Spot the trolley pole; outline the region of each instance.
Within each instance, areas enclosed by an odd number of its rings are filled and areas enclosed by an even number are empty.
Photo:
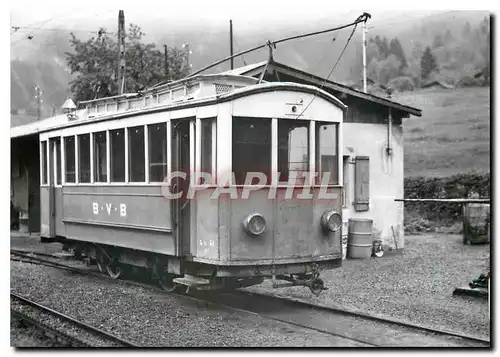
[[[124,10],[119,10],[118,27],[118,65],[117,78],[118,94],[120,95],[124,93],[125,89],[125,40],[124,17]]]
[[[230,59],[231,70],[234,69],[233,49],[233,31],[232,20],[230,20],[230,49],[231,61]]]
[[[363,58],[363,90],[366,94],[367,90],[367,83],[366,64],[366,37],[367,29],[366,22],[365,20],[362,24],[362,34]]]

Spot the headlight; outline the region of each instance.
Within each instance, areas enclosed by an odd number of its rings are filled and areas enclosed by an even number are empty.
[[[261,215],[257,213],[253,213],[248,216],[244,219],[243,224],[244,227],[247,232],[253,235],[259,235],[263,233],[266,227],[266,223],[265,220],[262,215]]]
[[[333,210],[328,210],[323,213],[323,214],[321,218],[321,225],[323,229],[329,231],[334,232],[339,231],[342,225],[342,218],[340,214]]]

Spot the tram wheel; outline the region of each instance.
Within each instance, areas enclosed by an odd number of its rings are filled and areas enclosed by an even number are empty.
[[[172,292],[179,286],[173,281],[174,277],[174,276],[166,273],[161,275],[158,280],[158,283],[162,289],[163,290],[167,292]]]
[[[324,289],[324,283],[322,279],[318,278],[316,278],[311,284],[309,288],[314,295],[319,296],[320,294]]]

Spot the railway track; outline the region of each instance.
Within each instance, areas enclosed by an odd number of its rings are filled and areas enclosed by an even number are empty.
[[[466,347],[491,348],[490,341],[481,337],[424,326],[405,321],[358,312],[345,309],[318,305],[287,297],[280,297],[272,295],[241,290],[220,294],[225,296],[224,302],[231,306],[247,304],[246,309],[253,311],[262,315],[270,315],[275,317],[273,310],[280,310],[279,321],[292,322],[298,320],[304,320],[301,315],[306,316],[309,326],[316,326],[323,330],[333,331],[338,330],[338,325],[343,325],[342,322],[353,321],[355,325],[348,331],[338,331],[339,336],[350,338],[354,335],[362,335],[363,337],[360,341],[373,345],[387,347],[396,345],[403,346],[416,344],[419,336],[426,336],[426,340],[434,347],[433,343],[444,346],[455,344]]]
[[[273,320],[351,340],[357,343],[357,346],[374,347],[401,346],[402,342],[410,345],[421,346],[418,342],[418,337],[425,336],[432,346],[439,345],[449,347],[455,345],[468,347],[491,348],[490,341],[481,337],[437,329],[416,324],[405,321],[344,309],[313,304],[296,299],[288,298],[242,290],[227,292],[214,292],[198,291],[189,296],[182,293],[171,293],[199,302],[203,302],[226,307],[244,313],[254,314],[266,319]],[[63,264],[32,256],[23,252],[10,252],[16,256],[22,258],[17,260],[43,265],[109,280],[115,280],[105,275],[92,272],[87,269],[74,268]],[[119,280],[124,283],[150,289],[165,294],[165,291],[152,285],[129,280]],[[351,327],[347,330],[339,327],[347,325]]]
[[[25,324],[33,326],[58,344],[67,347],[95,347],[94,343],[97,341],[102,347],[141,347],[131,342],[126,340],[57,311],[29,299],[17,293],[11,292],[10,296],[16,303],[11,306],[11,314],[17,319],[21,320]],[[32,316],[41,314],[50,316],[55,319],[51,324],[36,318]],[[54,321],[59,324],[69,325],[69,329],[73,330],[72,334],[64,332],[54,326]],[[29,313],[20,310],[26,310],[27,306]],[[18,307],[15,310],[12,306]],[[81,337],[87,335],[85,339]],[[46,317],[42,320],[47,320]],[[75,337],[80,336],[80,338]]]

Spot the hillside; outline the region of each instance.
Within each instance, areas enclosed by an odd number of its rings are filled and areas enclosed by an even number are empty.
[[[395,95],[394,99],[403,103],[422,109],[423,114],[421,118],[412,117],[403,121],[405,159],[405,177],[418,176],[437,177],[474,171],[483,172],[490,172],[490,88],[478,88],[464,88],[452,90],[442,89],[432,89],[403,93]]]
[[[69,51],[69,28],[75,31],[78,38],[84,39],[92,35],[89,30],[97,31],[100,26],[108,27],[109,31],[114,31],[116,27],[116,20],[104,22],[100,20],[93,21],[96,25],[89,24],[88,19],[57,24],[53,21],[50,25],[67,31],[37,31],[20,32],[11,36],[11,61],[17,60],[17,63],[11,65],[11,107],[21,109],[28,109],[34,106],[32,89],[36,82],[44,92],[44,116],[51,115],[53,106],[60,107],[66,98],[67,84],[71,78],[66,68],[64,52]],[[126,24],[136,23],[142,27],[147,34],[144,41],[154,43],[161,48],[163,44],[180,47],[184,43],[189,43],[192,52],[190,59],[194,71],[224,57],[229,54],[229,39],[227,21],[195,23],[178,21],[165,23],[164,15],[152,13],[148,15],[148,21],[140,21],[129,11],[125,18]],[[415,46],[414,39],[418,39],[419,45],[426,46],[431,44],[435,36],[449,29],[455,38],[460,38],[463,26],[468,22],[475,28],[489,13],[484,11],[445,11],[447,12],[398,15],[378,14],[374,12],[369,24],[368,36],[386,36],[389,41],[394,35],[399,38],[408,58]],[[294,67],[322,76],[327,76],[341,51],[350,33],[350,28],[337,32],[280,44],[274,52],[276,60]],[[330,28],[354,19],[362,11],[354,11],[342,18],[333,20],[326,13],[318,17],[317,21],[304,21],[295,23],[283,20],[260,25],[257,18],[234,23],[234,48],[236,52],[255,46],[269,40]],[[361,30],[359,26],[331,79],[345,83],[356,83],[361,78],[362,66]],[[267,59],[268,53],[267,48],[235,59],[235,67]],[[462,61],[456,64],[455,75],[463,69],[462,62],[469,61],[467,52]],[[214,68],[211,72],[223,71],[229,69],[229,62]],[[437,55],[448,56],[447,53],[462,53],[463,46],[454,51],[442,51]],[[28,34],[35,34],[32,40],[25,39]]]

